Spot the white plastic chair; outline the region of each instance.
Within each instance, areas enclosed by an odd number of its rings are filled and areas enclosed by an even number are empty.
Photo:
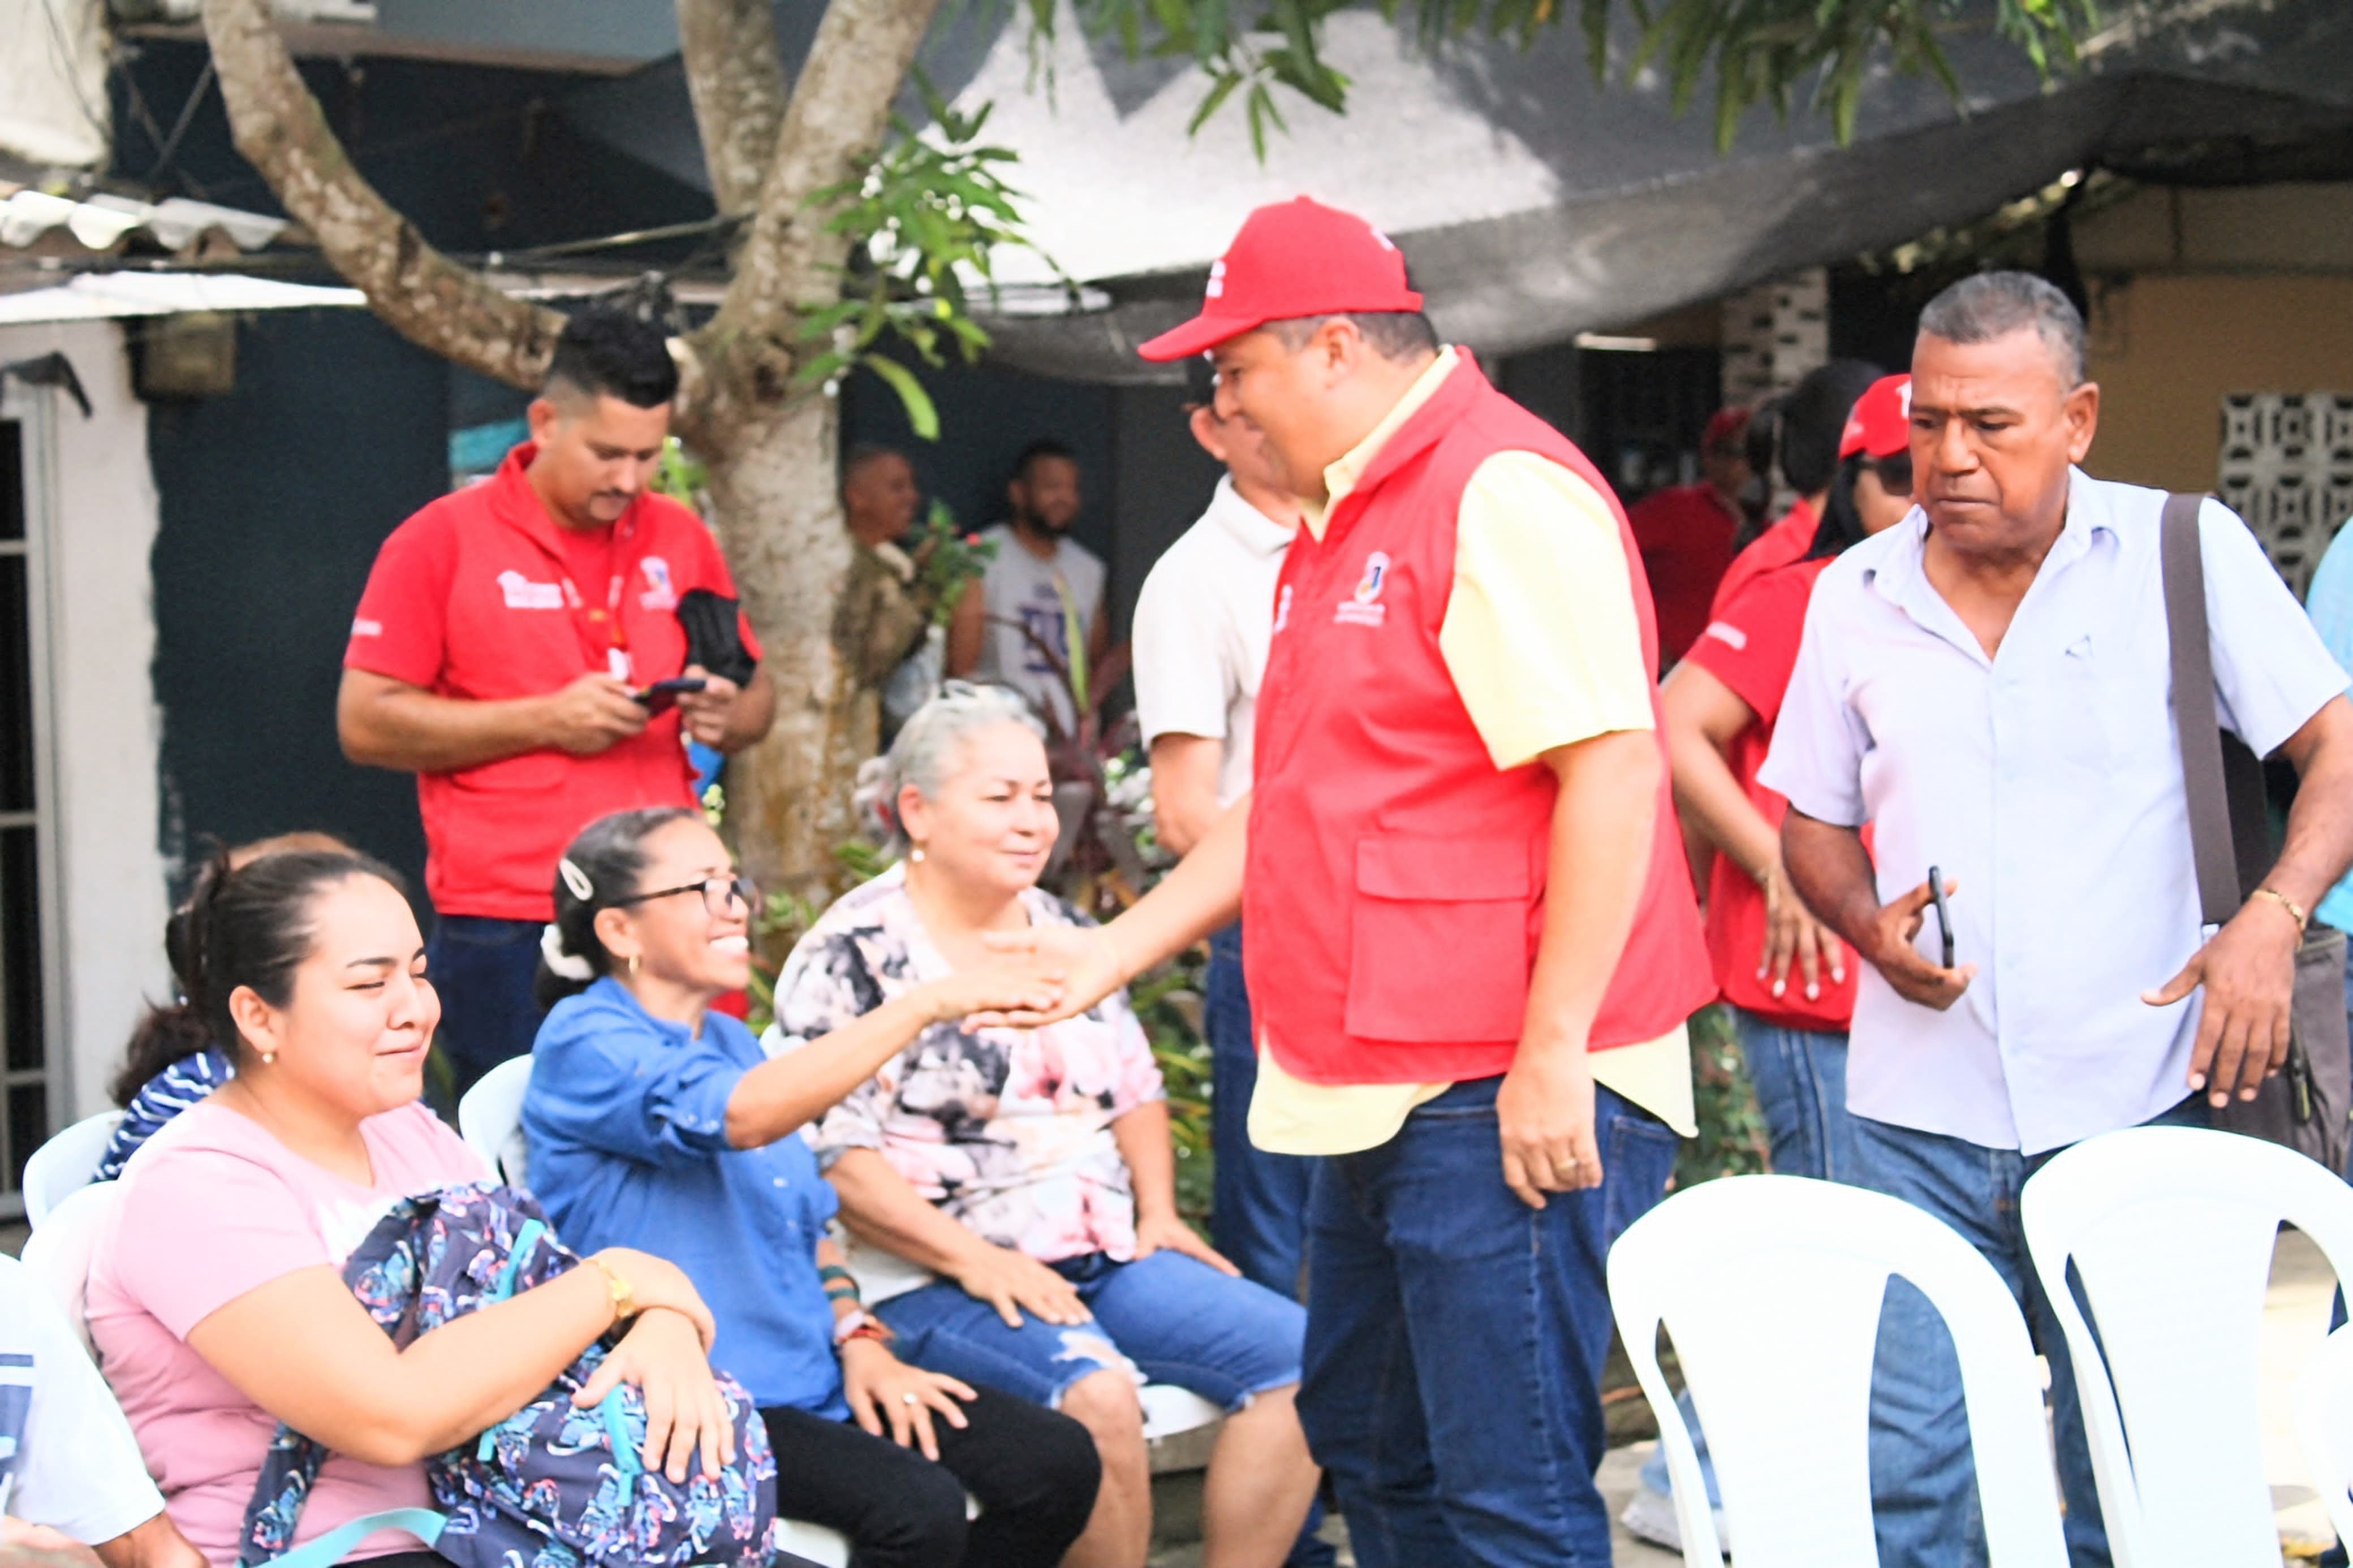
[[[2307,1471],[2340,1541],[2353,1542],[2353,1329],[2339,1329],[2306,1361],[2291,1390],[2291,1404],[2298,1445]]]
[[[85,1297],[88,1274],[99,1236],[121,1194],[119,1183],[90,1183],[69,1194],[49,1212],[47,1221],[24,1243],[20,1261],[37,1275],[53,1294],[85,1349],[96,1355],[88,1330]]]
[[[522,1128],[522,1111],[530,1081],[533,1058],[527,1054],[499,1064],[483,1076],[460,1100],[458,1110],[460,1137],[482,1157],[505,1184],[521,1189],[526,1185],[526,1148]]]
[[[2117,1568],[2277,1568],[2280,1547],[2261,1450],[2258,1342],[2279,1226],[2290,1221],[2317,1244],[2342,1279],[2353,1272],[2353,1193],[2337,1175],[2295,1152],[2243,1136],[2189,1128],[2133,1128],[2092,1139],[2057,1154],[2026,1184],[2021,1206],[2024,1235],[2070,1351],[2111,1552]],[[2099,1331],[2097,1342],[2066,1282],[2072,1260]]]
[[[826,1568],[847,1568],[849,1559],[849,1541],[839,1532],[807,1521],[779,1519],[774,1542],[782,1550]]]
[[[1673,1194],[1628,1228],[1609,1254],[1607,1277],[1620,1332],[1661,1429],[1687,1568],[1721,1568],[1723,1558],[1692,1442],[1656,1357],[1657,1330],[1668,1329],[1713,1453],[1726,1521],[1739,1538],[1738,1568],[1877,1568],[1867,1447],[1872,1371],[1881,1308],[1891,1275],[1915,1285],[1944,1317],[1958,1353],[1991,1568],[2063,1568],[2067,1561],[2038,1368],[2021,1313],[1993,1268],[1952,1229],[1918,1209],[1884,1194],[1799,1177],[1721,1178]]]
[[[123,1112],[111,1110],[79,1121],[51,1138],[33,1152],[24,1167],[21,1186],[28,1225],[37,1229],[70,1192],[90,1184]]]

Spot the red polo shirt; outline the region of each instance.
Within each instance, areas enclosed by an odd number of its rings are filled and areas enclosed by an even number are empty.
[[[1680,660],[1707,623],[1713,594],[1735,557],[1733,540],[1739,518],[1711,485],[1704,481],[1661,489],[1629,510],[1627,515],[1651,588],[1655,610],[1661,669]]]
[[[527,444],[512,450],[494,477],[434,501],[396,528],[380,550],[357,610],[344,663],[456,700],[491,700],[545,695],[592,671],[611,670],[638,687],[681,673],[688,646],[675,612],[679,595],[697,586],[733,597],[735,588],[709,530],[693,511],[659,495],[641,494],[613,526],[587,531],[561,528],[546,514],[523,473],[536,448]],[[675,710],[653,719],[640,733],[591,757],[545,748],[453,773],[418,774],[419,805],[427,843],[427,891],[439,913],[523,920],[552,919],[554,863],[579,828],[613,810],[692,803],[690,769]],[[747,623],[738,626],[749,653],[760,657]]]
[[[1756,713],[1756,721],[1734,738],[1726,758],[1731,770],[1760,814],[1778,828],[1787,812],[1787,799],[1757,782],[1799,647],[1807,606],[1814,582],[1831,562],[1805,561],[1754,576],[1722,607],[1686,655],[1689,661],[1714,675]],[[1804,1030],[1842,1032],[1849,1027],[1859,975],[1858,960],[1847,951],[1842,984],[1820,975],[1819,997],[1810,1001],[1804,994],[1801,973],[1793,962],[1782,996],[1773,997],[1769,981],[1757,978],[1766,927],[1764,893],[1726,855],[1718,853],[1714,859],[1706,913],[1706,939],[1719,989],[1726,1001],[1772,1023]]]
[[[1810,550],[1820,519],[1808,501],[1801,498],[1794,501],[1790,509],[1738,552],[1715,588],[1708,618],[1717,618],[1746,584],[1760,575],[1799,561]]]

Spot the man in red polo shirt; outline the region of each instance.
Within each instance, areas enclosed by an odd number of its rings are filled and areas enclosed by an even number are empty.
[[[1321,1156],[1310,1195],[1306,1344],[1299,1410],[1316,1458],[1333,1474],[1358,1562],[1369,1568],[1440,1563],[1607,1563],[1610,1526],[1592,1479],[1606,1445],[1598,1386],[1611,1325],[1602,1262],[1616,1234],[1660,1196],[1692,1106],[1685,1017],[1714,993],[1666,786],[1651,602],[1631,534],[1609,485],[1568,440],[1493,389],[1466,352],[1439,343],[1394,247],[1362,219],[1303,199],[1258,209],[1212,272],[1202,314],[1142,349],[1154,360],[1211,354],[1221,415],[1260,430],[1303,516],[1281,573],[1257,716],[1252,788],[1152,892],[1111,925],[1002,934],[996,946],[1046,951],[1066,966],[1065,1008],[1084,1007],[1143,968],[1243,913],[1244,967],[1261,1050],[1248,1126],[1260,1148]]]
[[[1750,411],[1736,407],[1720,409],[1707,421],[1701,445],[1701,479],[1657,490],[1629,510],[1628,520],[1637,543],[1654,601],[1662,669],[1679,661],[1706,624],[1714,591],[1736,553],[1735,539],[1745,519],[1740,498],[1752,478],[1745,447]]]
[[[764,669],[742,685],[687,662],[688,639],[676,613],[682,595],[699,587],[733,599],[733,584],[706,526],[691,510],[645,489],[667,437],[677,373],[660,330],[614,310],[592,309],[574,317],[560,335],[543,394],[528,409],[533,441],[512,451],[493,478],[436,500],[397,528],[381,548],[353,620],[337,708],[341,744],[353,762],[416,773],[427,847],[427,889],[438,915],[427,963],[445,1006],[439,1037],[462,1091],[492,1066],[530,1050],[541,1015],[532,990],[558,857],[582,826],[617,809],[694,803],[683,734],[728,752],[757,741],[773,721],[773,693]],[[672,701],[655,683],[683,677],[705,682]],[[754,661],[760,650],[739,615],[738,634]]]

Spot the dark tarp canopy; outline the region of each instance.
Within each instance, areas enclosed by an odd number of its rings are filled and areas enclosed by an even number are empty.
[[[2141,8],[2089,40],[2084,68],[2043,86],[2021,54],[1981,24],[1956,26],[1947,45],[1966,96],[1957,106],[1934,80],[1874,69],[1849,146],[1841,149],[1820,117],[1751,111],[1729,153],[1717,153],[1707,97],[1678,117],[1657,74],[1597,87],[1575,28],[1553,27],[1529,50],[1474,38],[1431,56],[1371,9],[1341,11],[1327,22],[1326,57],[1351,79],[1349,113],[1336,117],[1293,98],[1261,166],[1232,105],[1191,138],[1184,129],[1206,85],[1190,63],[1125,60],[1111,44],[1083,40],[1070,15],[1034,63],[1020,6],[982,23],[965,7],[925,44],[924,68],[959,108],[996,101],[987,137],[1018,152],[1032,234],[1098,308],[1063,310],[1047,269],[1026,257],[1006,258],[1008,309],[989,320],[1000,359],[1042,374],[1092,380],[1163,379],[1132,348],[1196,308],[1207,268],[1253,205],[1303,193],[1365,214],[1399,243],[1444,334],[1493,354],[1557,342],[1969,222],[2080,167],[2178,184],[2353,178],[2353,7],[2341,0],[2191,1]],[[561,110],[586,133],[699,188],[708,183],[678,59],[572,92]],[[787,4],[777,12],[790,70],[807,47],[817,7]]]

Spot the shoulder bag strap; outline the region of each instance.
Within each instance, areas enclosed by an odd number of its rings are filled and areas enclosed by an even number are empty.
[[[2161,538],[2161,566],[2170,652],[2171,699],[2179,739],[2195,867],[2204,922],[2217,926],[2230,920],[2242,903],[2220,732],[2215,705],[2199,526],[2202,495],[2173,493],[2164,505]]]

